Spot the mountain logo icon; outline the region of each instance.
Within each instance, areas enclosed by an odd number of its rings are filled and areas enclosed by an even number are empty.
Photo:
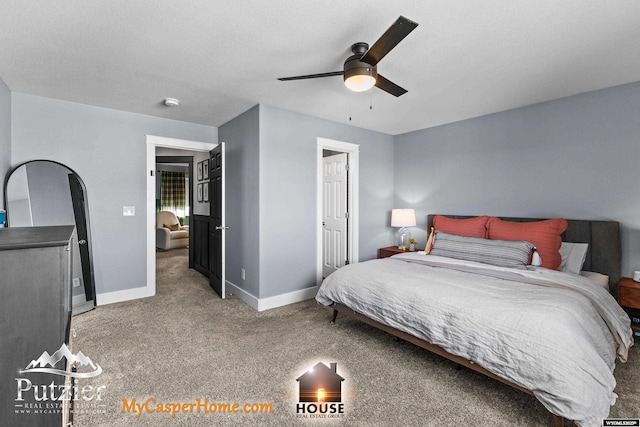
[[[57,351],[51,355],[46,351],[37,359],[31,361],[24,370],[21,370],[20,373],[26,373],[35,372],[56,374],[78,378],[87,378],[94,377],[102,373],[102,367],[80,352],[75,355],[69,350],[64,342]],[[82,366],[87,366],[93,369],[89,372],[72,372],[55,368],[55,365],[59,363],[64,357],[69,365],[76,363]]]

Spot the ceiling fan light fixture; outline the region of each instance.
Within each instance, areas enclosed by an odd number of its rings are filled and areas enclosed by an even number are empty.
[[[366,91],[370,89],[375,85],[376,81],[375,77],[371,75],[367,74],[356,74],[349,77],[345,78],[344,82],[346,87],[352,91],[357,92],[362,92]]]
[[[347,88],[355,92],[361,92],[369,90],[375,85],[377,77],[377,71],[375,66],[372,66],[359,60],[361,55],[359,53],[348,58],[344,65],[344,83]]]

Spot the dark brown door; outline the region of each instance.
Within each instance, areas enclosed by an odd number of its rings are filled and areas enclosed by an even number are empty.
[[[217,147],[210,151],[209,168],[209,195],[210,213],[209,236],[209,252],[210,256],[209,265],[209,277],[211,286],[223,299],[225,295],[224,249],[225,245],[225,232],[226,228],[224,220],[224,143],[220,143]]]

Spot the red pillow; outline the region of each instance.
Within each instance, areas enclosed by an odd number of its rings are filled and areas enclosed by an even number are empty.
[[[532,243],[535,247],[542,260],[542,267],[557,270],[561,263],[561,257],[559,250],[562,243],[561,234],[567,229],[568,225],[567,220],[560,218],[531,222],[518,222],[504,221],[498,218],[492,217],[488,220],[487,227],[487,236],[489,239],[502,240],[523,240]]]
[[[468,237],[486,238],[486,228],[489,217],[487,216],[481,216],[465,219],[458,219],[450,218],[440,215],[436,215],[433,221],[433,225],[436,231],[440,231],[451,234]]]

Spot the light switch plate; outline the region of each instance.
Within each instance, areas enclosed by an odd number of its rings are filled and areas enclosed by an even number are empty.
[[[135,206],[123,206],[123,216],[135,216]]]

